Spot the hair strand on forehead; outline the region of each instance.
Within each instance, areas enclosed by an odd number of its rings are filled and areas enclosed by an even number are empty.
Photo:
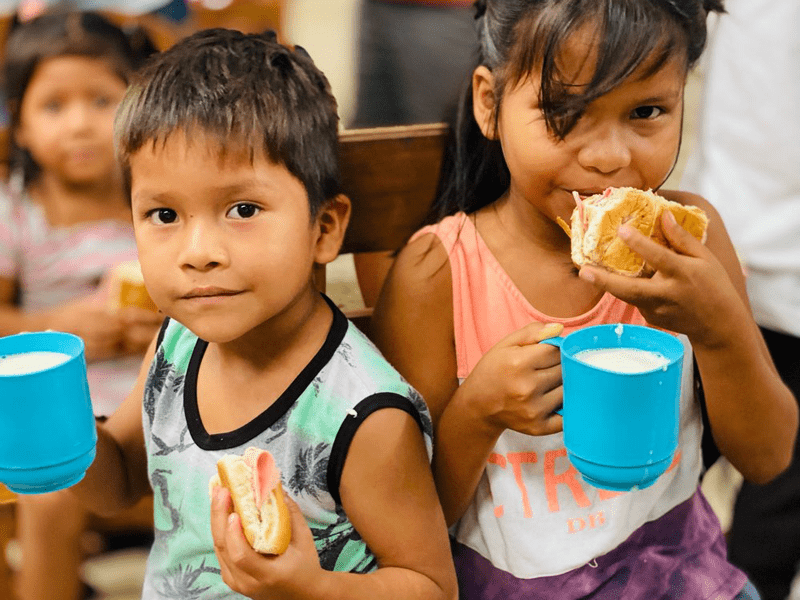
[[[118,152],[127,169],[131,156],[150,140],[164,142],[176,130],[188,135],[198,132],[219,143],[221,153],[245,149],[251,160],[262,154],[271,161],[284,166],[303,183],[308,193],[312,216],[327,201],[339,193],[338,146],[338,120],[336,103],[326,79],[305,52],[296,52],[278,43],[267,34],[244,34],[233,30],[215,29],[200,32],[183,40],[157,57],[139,74],[130,88],[119,110],[115,130]]]

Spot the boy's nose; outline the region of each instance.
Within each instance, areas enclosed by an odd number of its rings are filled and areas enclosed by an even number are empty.
[[[587,133],[580,147],[578,154],[578,160],[583,167],[605,174],[611,174],[630,165],[631,161],[631,151],[626,139],[625,132],[618,127],[612,125]]]
[[[205,271],[227,264],[228,254],[220,236],[213,226],[203,223],[198,219],[189,217],[185,235],[182,241],[182,247],[179,259],[182,268]]]

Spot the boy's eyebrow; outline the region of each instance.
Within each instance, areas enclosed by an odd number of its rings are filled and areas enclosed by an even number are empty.
[[[234,183],[226,185],[211,186],[209,189],[213,194],[220,196],[233,196],[247,193],[259,190],[271,190],[272,186],[269,185],[269,181],[259,181],[258,183],[254,182],[242,183]],[[133,197],[152,202],[166,202],[174,199],[174,194],[167,192],[161,192],[157,191],[151,192],[146,189],[137,192]]]

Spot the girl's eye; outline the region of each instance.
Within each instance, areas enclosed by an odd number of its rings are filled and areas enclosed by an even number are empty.
[[[234,219],[249,219],[253,217],[261,211],[261,208],[251,203],[238,203],[229,210],[227,216]]]
[[[96,107],[100,108],[104,108],[109,106],[111,103],[111,99],[107,97],[97,97],[94,101]]]
[[[637,119],[653,119],[659,116],[664,112],[662,108],[655,106],[651,106],[642,106],[635,108],[632,112],[632,118]]]
[[[169,224],[174,223],[177,219],[177,215],[174,210],[165,208],[153,209],[147,213],[147,217],[153,221],[154,223],[159,225],[164,224]]]
[[[60,102],[56,101],[49,101],[43,105],[44,110],[48,112],[55,113],[59,111],[61,106]]]

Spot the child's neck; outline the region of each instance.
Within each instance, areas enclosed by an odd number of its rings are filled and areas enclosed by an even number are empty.
[[[27,187],[29,195],[43,207],[49,224],[54,227],[67,227],[81,223],[105,220],[119,220],[130,221],[130,208],[124,192],[121,174],[114,174],[104,179],[83,184],[72,184],[47,173],[41,173],[37,179]]]
[[[223,344],[209,343],[198,374],[198,406],[204,426],[211,433],[231,431],[246,424],[269,407],[285,391],[298,375],[312,360],[324,343],[330,330],[333,316],[330,309],[314,289],[312,300],[290,308],[292,318],[281,318],[279,323],[270,323],[233,342]]]
[[[597,304],[604,294],[597,288],[578,278],[576,267],[572,263],[570,251],[570,239],[554,221],[533,207],[510,201],[507,196],[479,211],[476,216],[476,228],[489,249],[519,291],[534,308],[546,315],[561,318],[570,318],[584,314]]]

